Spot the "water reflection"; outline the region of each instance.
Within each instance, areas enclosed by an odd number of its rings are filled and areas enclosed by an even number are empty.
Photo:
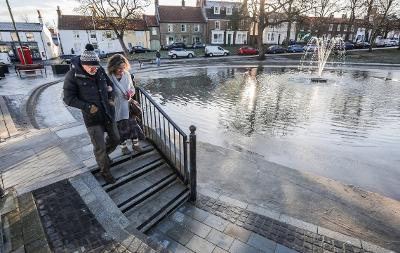
[[[284,136],[300,134],[326,138],[333,140],[344,139],[348,142],[368,138],[370,132],[383,127],[385,122],[392,122],[398,127],[400,93],[399,86],[384,80],[371,77],[368,71],[357,71],[337,73],[327,73],[327,77],[333,80],[330,84],[320,85],[306,83],[307,73],[293,72],[285,68],[269,69],[259,67],[246,69],[226,68],[198,69],[196,75],[170,78],[167,77],[145,81],[144,86],[163,105],[167,107],[173,107],[179,118],[183,118],[187,115],[196,121],[203,121],[210,132],[220,130],[231,132],[236,132],[245,136],[251,136],[255,133],[272,136]],[[396,135],[397,141],[400,136]]]

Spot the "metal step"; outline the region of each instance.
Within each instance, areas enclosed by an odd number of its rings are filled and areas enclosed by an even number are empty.
[[[112,155],[112,162],[111,167],[115,167],[128,161],[133,160],[150,152],[154,152],[154,147],[152,144],[143,141],[143,142],[140,143],[140,147],[142,148],[142,151],[140,152],[133,151],[133,153],[129,155],[122,155],[118,154],[116,155]],[[94,174],[101,172],[98,166],[96,166],[91,169],[91,172]]]
[[[155,151],[151,152],[143,155],[119,165],[111,168],[111,172],[118,182],[112,185],[117,186],[116,184],[124,178],[129,177],[135,175],[139,172],[146,168],[160,164],[164,163],[162,157]],[[103,187],[108,185],[100,174],[100,172],[94,174],[96,178]]]
[[[166,185],[162,191],[158,191],[150,197],[146,199],[139,204],[125,210],[125,215],[130,221],[132,227],[137,229],[142,232],[145,232],[167,215],[173,211],[185,202],[188,198],[190,193],[188,188],[182,184],[182,182],[178,179],[177,179]]]
[[[119,208],[136,199],[137,197],[142,195],[156,186],[162,184],[164,180],[166,180],[170,177],[176,178],[175,173],[165,164],[160,164],[158,167],[138,177],[126,182],[118,187],[111,190],[108,193],[112,200],[116,203]]]

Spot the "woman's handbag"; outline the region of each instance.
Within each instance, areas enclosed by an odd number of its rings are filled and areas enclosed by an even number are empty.
[[[129,108],[130,114],[140,119],[141,119],[142,114],[142,110],[140,105],[137,101],[132,98],[129,101]]]

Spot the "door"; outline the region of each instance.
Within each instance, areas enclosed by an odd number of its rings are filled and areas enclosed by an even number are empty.
[[[281,34],[279,34],[278,37],[278,44],[282,44],[280,43],[281,35]]]
[[[228,34],[228,40],[227,44],[230,45],[232,44],[232,34]]]

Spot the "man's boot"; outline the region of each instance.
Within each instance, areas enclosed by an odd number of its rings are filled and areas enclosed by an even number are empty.
[[[109,168],[105,169],[104,168],[101,172],[101,174],[105,181],[109,184],[114,184],[116,181],[114,177],[112,175]]]

